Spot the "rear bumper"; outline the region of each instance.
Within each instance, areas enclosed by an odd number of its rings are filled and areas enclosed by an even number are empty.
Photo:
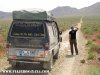
[[[15,59],[8,58],[9,63],[15,62],[16,64],[16,62],[27,63],[39,63],[44,62],[48,62],[50,60],[47,58],[39,58],[35,57],[37,58],[26,58],[28,59],[23,58],[17,59],[19,58]]]
[[[23,57],[25,56],[21,57],[14,55],[8,55],[8,61],[11,62],[21,62],[25,63],[23,62],[28,63],[41,62],[46,62],[50,61],[51,55],[50,51],[46,51],[44,52],[48,54],[42,57],[36,57],[38,56],[33,57]]]
[[[37,48],[37,50],[25,48],[9,48],[7,53],[8,61],[13,62],[27,62],[25,63],[29,62],[27,63],[41,62],[48,62],[50,59],[51,55],[50,50],[46,51],[45,51],[42,49],[38,50]],[[34,51],[34,53],[35,51],[34,56],[18,56],[17,53],[18,50],[23,50],[30,51]]]
[[[40,64],[40,61],[33,61],[35,62],[29,61],[23,61],[19,60],[21,61],[15,60],[8,60],[10,64],[18,62],[23,63],[35,63],[33,64],[37,63],[35,64]]]
[[[35,58],[33,59],[23,59],[25,60],[19,59],[8,59],[8,60],[10,64],[13,63],[19,62],[22,63],[27,63],[40,64],[42,62],[48,62],[45,58],[39,59],[40,58]]]

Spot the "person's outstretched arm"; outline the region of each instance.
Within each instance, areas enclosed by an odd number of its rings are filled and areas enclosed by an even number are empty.
[[[78,31],[80,29],[77,27],[75,27],[75,30]]]

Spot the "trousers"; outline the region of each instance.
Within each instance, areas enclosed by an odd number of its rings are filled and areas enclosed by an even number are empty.
[[[78,54],[77,41],[76,39],[71,39],[70,42],[71,54],[73,55],[74,52],[73,47],[74,46],[76,54]]]

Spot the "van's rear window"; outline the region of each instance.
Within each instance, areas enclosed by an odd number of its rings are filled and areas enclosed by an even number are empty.
[[[17,23],[13,23],[12,29],[11,32],[11,36],[15,36],[24,37],[44,37],[44,24],[40,22],[31,22],[33,23],[29,22],[19,22],[21,23],[15,22]]]

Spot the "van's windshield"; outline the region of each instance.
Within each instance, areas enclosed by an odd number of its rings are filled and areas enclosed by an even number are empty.
[[[11,36],[25,37],[44,37],[45,36],[44,31],[44,23],[42,22],[16,22],[14,23],[13,24],[13,25],[11,29]]]

